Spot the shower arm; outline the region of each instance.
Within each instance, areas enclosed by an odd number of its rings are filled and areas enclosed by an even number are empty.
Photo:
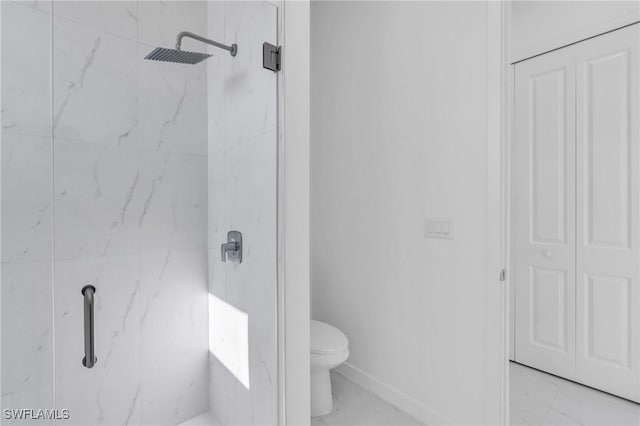
[[[184,37],[188,37],[199,41],[204,43],[209,44],[221,49],[226,50],[230,52],[231,56],[236,56],[237,52],[237,46],[235,43],[230,46],[228,46],[187,31],[183,31],[178,34],[176,40],[176,50],[181,50],[181,42]]]

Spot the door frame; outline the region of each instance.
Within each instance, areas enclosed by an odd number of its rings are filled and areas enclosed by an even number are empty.
[[[500,0],[500,21],[493,17],[494,25],[500,28],[499,46],[497,34],[492,37],[490,27],[488,48],[490,69],[492,60],[491,51],[499,51],[501,56],[499,78],[496,69],[488,71],[488,88],[491,93],[492,83],[499,80],[498,90],[499,94],[493,97],[499,97],[499,117],[495,117],[496,101],[489,92],[488,103],[488,145],[489,149],[488,162],[489,183],[488,188],[488,225],[490,224],[492,216],[500,218],[498,234],[500,239],[497,245],[491,236],[492,227],[488,226],[488,234],[487,254],[498,253],[502,266],[506,271],[499,293],[501,304],[499,318],[488,318],[486,323],[487,349],[497,340],[488,338],[496,333],[492,327],[499,333],[501,338],[498,343],[502,366],[502,371],[498,395],[501,401],[501,420],[495,424],[508,425],[510,417],[509,406],[510,402],[509,391],[510,386],[509,373],[510,349],[516,337],[510,319],[510,305],[513,296],[514,268],[512,256],[513,244],[511,224],[511,215],[512,205],[511,194],[512,176],[511,171],[512,139],[515,104],[515,64],[518,62],[629,26],[639,22],[618,21],[609,23],[609,28],[603,30],[602,25],[595,25],[591,28],[583,29],[584,33],[589,35],[577,40],[570,41],[549,50],[511,62],[511,9],[513,0]],[[499,173],[499,184],[494,183],[491,168],[496,166],[496,151],[498,151]],[[487,283],[491,283],[491,262],[488,266]],[[499,127],[499,137],[492,137],[491,127],[495,133]],[[494,207],[496,195],[499,199],[499,208]],[[490,14],[489,25],[493,22]]]
[[[309,204],[310,187],[309,182],[310,113],[309,104],[310,72],[309,54],[310,36],[310,0],[274,0],[278,5],[278,38],[283,48],[283,67],[278,79],[279,146],[278,167],[278,333],[279,425],[307,425],[310,417],[310,390],[309,349],[310,339]],[[508,164],[507,159],[511,114],[510,98],[512,79],[510,75],[509,53],[511,0],[485,0],[487,5],[487,113],[486,117],[487,171],[486,252],[484,316],[485,330],[485,347],[482,355],[485,360],[484,424],[509,425],[508,315],[509,280],[500,281],[500,273],[508,263]]]
[[[277,31],[282,57],[282,64],[277,76],[278,107],[277,236],[277,294],[278,400],[278,425],[309,425],[310,413],[310,272],[310,156],[310,0],[266,0],[276,5],[278,25]]]
[[[485,291],[485,424],[509,425],[509,299],[510,295],[509,260],[509,190],[510,174],[508,157],[510,153],[509,143],[511,134],[513,78],[510,62],[511,0],[494,1],[488,0],[487,5],[487,188],[486,260]],[[506,269],[506,275],[501,277]]]

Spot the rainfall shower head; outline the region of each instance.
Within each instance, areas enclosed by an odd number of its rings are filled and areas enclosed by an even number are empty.
[[[212,56],[211,54],[187,51],[182,50],[157,47],[145,57],[145,59],[177,63],[190,64],[196,64]]]
[[[157,47],[144,58],[144,59],[187,64],[196,64],[212,56],[211,54],[187,51],[181,50],[181,42],[184,37],[188,37],[214,46],[230,52],[231,56],[236,56],[237,52],[237,45],[235,44],[228,46],[200,36],[193,33],[184,31],[178,34],[175,49]]]

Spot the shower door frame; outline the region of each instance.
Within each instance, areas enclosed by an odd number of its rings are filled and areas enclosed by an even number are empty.
[[[310,146],[310,0],[289,1],[277,0],[272,2],[277,8],[277,27],[278,42],[281,47],[281,70],[277,73],[278,111],[277,208],[277,314],[278,400],[278,424],[282,426],[308,424],[310,420],[310,329],[310,238],[309,234],[310,162],[309,154]]]

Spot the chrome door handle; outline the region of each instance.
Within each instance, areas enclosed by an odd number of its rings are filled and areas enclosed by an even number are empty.
[[[85,356],[82,361],[83,366],[87,368],[92,368],[98,360],[95,355],[94,338],[94,295],[96,290],[94,286],[90,285],[85,285],[81,291],[84,297],[84,338]]]
[[[225,262],[228,260],[232,262],[242,263],[242,234],[238,231],[229,231],[227,235],[227,242],[222,244],[221,245],[221,261]]]

